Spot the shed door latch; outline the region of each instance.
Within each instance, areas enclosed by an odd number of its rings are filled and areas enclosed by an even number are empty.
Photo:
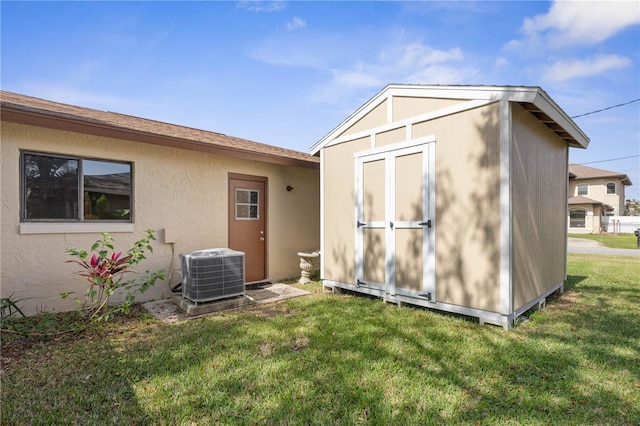
[[[418,224],[421,226],[428,226],[426,227],[431,228],[432,225],[431,220],[427,220],[426,222],[422,222]]]

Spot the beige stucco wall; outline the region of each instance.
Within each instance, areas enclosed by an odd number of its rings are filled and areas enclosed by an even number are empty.
[[[436,295],[437,301],[496,312],[500,309],[499,263],[500,257],[500,162],[499,129],[499,103],[493,104],[414,125],[412,130],[414,138],[435,135],[436,139]]]
[[[613,215],[623,215],[625,211],[625,196],[624,185],[621,183],[619,178],[598,178],[592,179],[569,180],[569,196],[578,196],[577,185],[580,184],[588,184],[588,193],[585,197],[604,203],[614,208]],[[607,183],[616,183],[616,194],[607,194],[606,187]]]
[[[177,254],[203,248],[226,247],[228,240],[227,213],[227,186],[229,172],[268,177],[268,220],[267,229],[268,279],[275,280],[299,275],[297,250],[319,248],[319,170],[289,167],[185,150],[3,122],[0,146],[2,203],[1,212],[1,268],[0,295],[25,299],[26,311],[33,313],[40,309],[53,310],[73,309],[74,301],[60,299],[59,293],[66,291],[84,292],[85,286],[82,278],[74,274],[79,268],[65,261],[71,258],[64,252],[67,247],[88,248],[99,236],[98,232],[20,234],[20,187],[19,162],[20,150],[26,150],[134,162],[134,232],[111,232],[117,247],[125,250],[149,228],[159,230],[153,253],[141,268],[172,270],[170,284],[179,282]],[[169,296],[169,283],[161,282],[140,300]],[[164,230],[178,239],[173,245],[164,243]],[[294,186],[293,192],[286,191],[286,185]]]
[[[575,210],[583,210],[586,212],[585,217],[585,228],[575,228],[570,226],[570,218],[567,214],[566,224],[569,233],[576,234],[582,234],[597,233],[601,232],[601,223],[602,207],[597,205],[586,204],[584,205],[573,205],[569,206],[569,212]]]
[[[530,114],[517,104],[511,104],[512,112],[511,176],[512,198],[512,224],[513,270],[512,277],[514,309],[517,309],[555,286],[564,282],[565,275],[567,163],[568,149],[565,142]]]

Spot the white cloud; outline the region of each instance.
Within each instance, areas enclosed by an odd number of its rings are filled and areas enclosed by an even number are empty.
[[[249,56],[258,61],[277,66],[306,67],[324,72],[327,78],[313,89],[312,99],[316,101],[334,103],[352,96],[356,96],[365,89],[381,88],[390,83],[439,84],[472,84],[480,73],[475,66],[466,63],[462,48],[438,49],[415,39],[407,42],[403,33],[396,37],[384,37],[384,34],[370,33],[347,37],[340,33],[319,35],[306,33],[295,38],[281,36],[261,42],[249,49]]]
[[[603,73],[607,71],[624,67],[629,65],[633,62],[628,58],[615,55],[599,55],[594,57],[582,60],[565,60],[554,63],[544,74],[544,78],[551,81],[564,81],[579,77],[587,77]]]
[[[393,59],[398,61],[397,65],[404,68],[422,67],[432,64],[450,61],[459,61],[463,60],[463,55],[461,49],[455,48],[447,51],[435,49],[431,47],[426,46],[419,42],[415,42],[401,48],[397,55],[391,55],[400,57]]]
[[[447,50],[436,49],[419,42],[414,42],[407,44],[395,44],[387,46],[379,52],[374,61],[362,61],[341,67],[335,67],[331,69],[332,79],[315,90],[313,98],[317,101],[333,103],[362,89],[381,88],[388,83],[441,84],[470,83],[479,73],[475,67],[464,64],[464,56],[461,48],[454,48]]]
[[[494,63],[494,68],[502,68],[508,65],[509,65],[509,60],[506,58],[501,56],[501,57],[496,58],[495,62]]]
[[[384,84],[379,78],[367,71],[358,69],[354,70],[333,70],[334,78],[333,83],[337,86],[349,89],[378,87]]]
[[[295,30],[302,28],[306,26],[306,21],[296,16],[294,16],[291,21],[287,22],[286,26],[288,30],[292,31]]]
[[[593,45],[601,42],[630,26],[640,24],[640,8],[637,1],[556,1],[552,5],[548,13],[525,19],[522,30],[529,41],[536,41],[541,36],[549,47],[561,47],[569,45]]]
[[[240,0],[237,5],[238,8],[245,9],[254,12],[275,12],[286,9],[286,3],[282,0],[265,1],[259,0]]]

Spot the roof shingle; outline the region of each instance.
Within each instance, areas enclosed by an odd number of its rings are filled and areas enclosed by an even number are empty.
[[[319,168],[319,159],[306,153],[256,142],[219,133],[198,129],[122,114],[92,109],[55,102],[4,91],[0,91],[1,120],[109,137],[115,137],[127,140],[222,154],[264,162],[312,168]]]

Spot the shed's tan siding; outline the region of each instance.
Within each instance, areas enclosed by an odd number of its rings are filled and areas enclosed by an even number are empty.
[[[268,206],[267,245],[268,276],[271,280],[299,276],[297,251],[319,247],[319,170],[277,165],[169,147],[164,147],[116,139],[3,122],[0,146],[2,206],[1,217],[1,295],[25,299],[27,311],[32,313],[39,309],[65,310],[76,307],[72,300],[62,300],[58,295],[64,291],[74,291],[81,296],[86,288],[82,278],[76,274],[79,266],[64,262],[71,258],[65,252],[66,247],[87,248],[99,237],[98,233],[54,233],[20,234],[20,150],[24,150],[132,162],[134,167],[134,233],[112,233],[117,247],[125,250],[149,228],[159,230],[158,241],[154,242],[154,252],[142,268],[162,268],[171,275],[171,284],[179,283],[177,254],[205,248],[226,247],[228,243],[227,208],[228,173],[235,173],[268,177]],[[144,295],[147,299],[169,296],[168,284],[164,281]],[[164,242],[164,230],[178,239],[174,248]],[[290,192],[286,191],[287,184],[295,188]]]
[[[399,121],[434,111],[464,102],[460,100],[429,98],[395,96],[397,97],[393,97],[393,122]]]
[[[500,198],[499,103],[413,125],[413,137],[417,138],[432,135],[436,136],[436,296],[438,301],[495,312],[499,312]]]
[[[511,164],[513,243],[513,288],[514,308],[517,309],[538,296],[564,282],[565,276],[565,260],[566,228],[565,221],[559,219],[566,217],[566,207],[567,169],[568,149],[565,142],[517,104],[512,104],[512,159]]]
[[[382,102],[371,111],[339,135],[339,137],[343,137],[367,130],[387,124],[387,102],[386,100]]]
[[[355,178],[354,153],[370,148],[370,138],[362,138],[351,142],[336,145],[325,148],[323,152],[324,196],[324,250],[322,254],[324,258],[324,271],[322,271],[322,278],[339,282],[355,284],[355,225],[354,221],[355,215],[354,182]]]
[[[378,133],[375,136],[375,146],[378,147],[406,141],[406,127],[401,127],[395,129],[384,132]]]

